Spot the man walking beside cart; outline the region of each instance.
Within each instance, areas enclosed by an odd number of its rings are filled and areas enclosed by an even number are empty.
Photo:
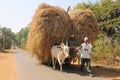
[[[89,42],[89,41],[88,37],[85,37],[84,39],[84,43],[81,44],[79,48],[78,46],[76,49],[80,49],[81,59],[80,71],[83,72],[85,63],[86,63],[86,68],[88,73],[91,73],[90,66],[90,57],[92,49],[92,46]]]

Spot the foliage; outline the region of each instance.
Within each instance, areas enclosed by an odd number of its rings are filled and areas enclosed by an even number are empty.
[[[28,33],[28,27],[24,27],[26,28],[22,28],[17,34],[16,32],[17,45],[20,47],[25,47],[27,39]]]
[[[17,46],[24,47],[26,43],[28,31],[28,28],[24,28],[20,30],[17,34],[13,33],[10,28],[3,27],[1,28],[0,29],[1,33],[0,38],[0,50],[1,52],[3,48],[6,49],[8,49],[12,47],[13,46]]]
[[[98,39],[94,42],[93,46],[94,45],[92,56],[92,60],[95,61],[101,61],[102,63],[106,63],[107,61],[107,64],[109,64],[114,63],[117,57],[119,56],[120,58],[120,44],[119,46],[120,42],[120,37],[113,42],[112,43],[111,38],[108,37],[103,34],[99,34],[98,37]],[[106,61],[102,61],[105,60],[106,60]]]
[[[101,27],[105,26],[106,27],[114,27],[120,25],[120,20],[119,22],[120,18],[120,4],[119,6],[120,2],[119,0],[112,1],[114,0],[101,0],[100,2],[92,3],[91,2],[85,3],[83,1],[82,5],[81,3],[77,3],[79,4],[75,7],[73,8],[75,9],[84,8],[88,8],[92,10],[96,16]]]
[[[11,30],[10,28],[2,27],[4,28],[0,28],[1,33],[0,38],[0,49],[1,51],[4,47],[4,49],[8,49],[11,48],[12,44],[16,43],[15,35]]]

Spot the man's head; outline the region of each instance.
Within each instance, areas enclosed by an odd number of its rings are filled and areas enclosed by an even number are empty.
[[[75,35],[73,34],[70,35],[70,40],[74,40],[75,39]]]
[[[84,42],[86,43],[90,42],[89,41],[88,37],[84,37]]]
[[[73,34],[71,35],[69,36],[71,37],[75,37],[75,35]]]

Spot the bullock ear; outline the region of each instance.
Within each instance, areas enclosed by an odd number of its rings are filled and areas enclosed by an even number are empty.
[[[62,37],[62,42],[60,43],[63,43],[63,39]]]
[[[60,43],[61,48],[62,47],[65,46],[64,43]]]

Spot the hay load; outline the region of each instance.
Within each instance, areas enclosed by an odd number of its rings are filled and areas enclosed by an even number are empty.
[[[91,41],[93,42],[97,36],[98,32],[99,32],[99,28],[96,17],[95,16],[92,12],[91,10],[87,9],[77,9],[72,11],[71,10],[70,14],[69,14],[72,21],[72,25],[73,23],[72,28],[72,33],[75,34],[77,42],[77,43],[79,46],[82,41],[83,43],[83,38],[86,36],[88,36]]]
[[[67,40],[71,29],[71,24],[69,15],[62,9],[58,7],[51,6],[46,4],[41,4],[36,11],[29,28],[28,40],[27,41],[28,45],[27,43],[27,48],[31,53],[36,54],[39,60],[43,63],[48,62],[50,58],[50,50],[52,46],[52,45],[59,44],[63,40],[65,43],[66,38]]]

